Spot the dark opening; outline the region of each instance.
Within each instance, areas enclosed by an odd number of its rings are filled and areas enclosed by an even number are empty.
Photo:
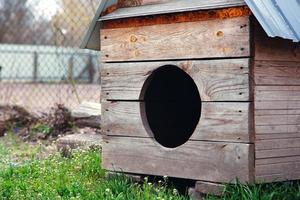
[[[177,66],[167,65],[159,68],[152,73],[145,82],[142,92],[144,103],[140,104],[143,106],[142,110],[143,122],[147,124],[151,130],[156,141],[165,147],[172,148],[178,147],[188,141],[195,129],[200,119],[201,113],[201,99],[196,85],[191,77]]]

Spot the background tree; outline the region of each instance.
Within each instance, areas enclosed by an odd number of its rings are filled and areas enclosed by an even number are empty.
[[[37,18],[34,14],[32,8],[28,2],[28,0],[0,0],[0,27],[1,25],[0,34],[0,42],[3,43],[26,44],[53,44],[52,39],[53,36],[51,28],[51,22],[43,18]]]
[[[58,45],[69,46],[78,46],[82,40],[90,22],[95,13],[100,0],[88,0],[84,1],[80,0],[61,0],[61,8],[59,12],[52,18],[52,23],[56,37],[56,42]]]

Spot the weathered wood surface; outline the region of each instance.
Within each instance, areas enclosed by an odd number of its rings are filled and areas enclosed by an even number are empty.
[[[178,61],[158,62],[136,63],[107,63],[103,65],[102,72],[102,99],[134,100],[143,100],[143,97],[140,96],[144,82],[151,74],[156,69],[165,65],[173,65],[177,66],[190,75],[193,79],[198,88],[202,101],[250,101],[249,88],[249,59],[225,59],[227,60],[191,61]]]
[[[101,120],[101,105],[100,103],[86,102],[82,102],[80,105],[73,110],[71,111],[71,115],[74,120],[75,124],[79,127],[87,127],[100,128]]]
[[[194,22],[184,23],[167,24],[148,26],[126,28],[114,29],[101,29],[101,38],[102,58],[103,62],[114,61],[155,60],[198,58],[227,57],[241,57],[250,56],[249,33],[249,17],[241,17],[223,20],[214,20]]]
[[[254,51],[255,56],[255,60],[280,61],[295,61],[299,62],[300,60],[300,43],[295,43],[290,40],[286,40],[281,38],[274,38],[268,37],[264,30],[263,29],[256,20],[255,26],[254,37],[255,48]]]
[[[261,101],[265,100],[270,101],[287,101],[300,100],[300,86],[257,86],[255,90],[255,93],[256,101]]]
[[[71,111],[71,116],[75,118],[86,118],[94,116],[100,116],[101,114],[101,104],[99,103],[87,102],[85,101],[83,102]]]
[[[254,55],[254,61],[255,103],[255,136],[256,140],[255,145],[255,155],[256,159],[255,174],[257,182],[263,181],[266,182],[291,180],[300,179],[300,173],[300,108],[300,45],[291,41],[278,38],[269,38],[256,21],[254,40],[255,44]]]
[[[219,19],[226,19],[240,17],[249,16],[252,14],[250,9],[246,6],[242,6],[240,7],[234,7],[218,9],[202,10],[197,10],[189,12],[180,12],[147,16],[129,17],[106,21],[102,21],[103,24],[102,29],[126,28],[133,27],[147,26],[156,25],[166,24],[191,22],[204,21]],[[103,17],[100,19],[103,20]],[[120,10],[116,11],[117,12]]]
[[[255,148],[258,150],[266,150],[279,149],[296,148],[300,147],[300,138],[285,138],[281,139],[275,139],[261,140],[256,142],[256,144]],[[300,151],[299,154],[300,156]]]
[[[212,103],[204,102],[202,105],[202,115],[193,135],[191,136],[191,140],[225,141],[242,142],[248,143],[253,141],[253,132],[250,103],[220,103]],[[150,130],[145,128],[141,115],[141,107],[143,103],[135,102],[110,102],[102,103],[103,109],[103,122],[102,131],[107,135],[112,135],[136,137],[152,137],[153,135]]]
[[[275,164],[285,163],[294,162],[300,162],[300,156],[291,156],[289,157],[279,157],[273,158],[261,159],[257,159],[256,161],[256,165],[260,165]]]
[[[223,184],[214,183],[201,181],[197,181],[195,185],[195,190],[203,194],[209,194],[221,196],[225,189],[225,185]]]
[[[257,135],[261,134],[265,134],[270,136],[268,137],[276,137],[276,135],[278,135],[277,137],[288,137],[288,134],[299,134],[300,132],[300,125],[287,125],[277,124],[275,125],[267,125],[269,126],[264,125],[256,126],[256,133]]]
[[[111,170],[136,173],[141,174],[151,174],[161,176],[166,176],[217,182],[227,182],[234,181],[237,176],[241,182],[253,181],[252,169],[254,165],[254,158],[253,145],[249,144],[230,143],[218,142],[189,141],[180,147],[173,149],[164,148],[151,138],[142,138],[120,137],[107,136],[104,140],[103,157],[103,164],[104,168]]]
[[[300,109],[300,86],[278,86],[270,85],[268,86],[256,86],[255,89],[255,108],[256,110],[265,109]]]
[[[300,179],[300,161],[296,162],[284,163],[271,164],[263,165],[257,165],[256,168],[256,180],[258,181],[271,182],[282,181],[291,180],[295,180]]]
[[[297,148],[288,148],[276,149],[262,150],[258,150],[256,149],[255,153],[256,159],[261,159],[272,158],[281,157],[298,156],[300,155],[300,147],[295,147]]]
[[[255,79],[255,84],[260,85],[300,85],[300,62],[278,61],[255,61],[254,67]]]

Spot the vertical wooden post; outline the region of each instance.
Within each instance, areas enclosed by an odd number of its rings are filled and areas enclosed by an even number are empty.
[[[89,55],[87,67],[88,69],[89,79],[89,83],[93,83],[94,77],[95,72],[93,63],[93,59],[92,55]]]
[[[73,71],[74,67],[74,59],[73,55],[69,58],[68,69],[68,80],[71,81],[73,80],[73,75],[74,75]]]
[[[33,61],[33,82],[37,82],[38,72],[38,54],[39,53],[35,52],[33,54],[34,59],[33,57],[34,60]]]

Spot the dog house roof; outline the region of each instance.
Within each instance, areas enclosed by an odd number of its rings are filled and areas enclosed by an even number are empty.
[[[91,23],[82,43],[80,48],[84,48],[96,50],[100,50],[100,30],[102,21],[124,18],[153,15],[180,12],[221,8],[238,6],[242,6],[247,4],[266,32],[271,37],[281,37],[286,39],[290,39],[296,42],[300,41],[300,0],[289,0],[289,2],[278,0],[208,0],[204,1],[194,0],[174,0],[166,3],[124,8],[120,8],[113,12],[104,16],[100,16],[106,9],[113,5],[117,4],[118,0],[101,0],[99,7],[94,18]]]

